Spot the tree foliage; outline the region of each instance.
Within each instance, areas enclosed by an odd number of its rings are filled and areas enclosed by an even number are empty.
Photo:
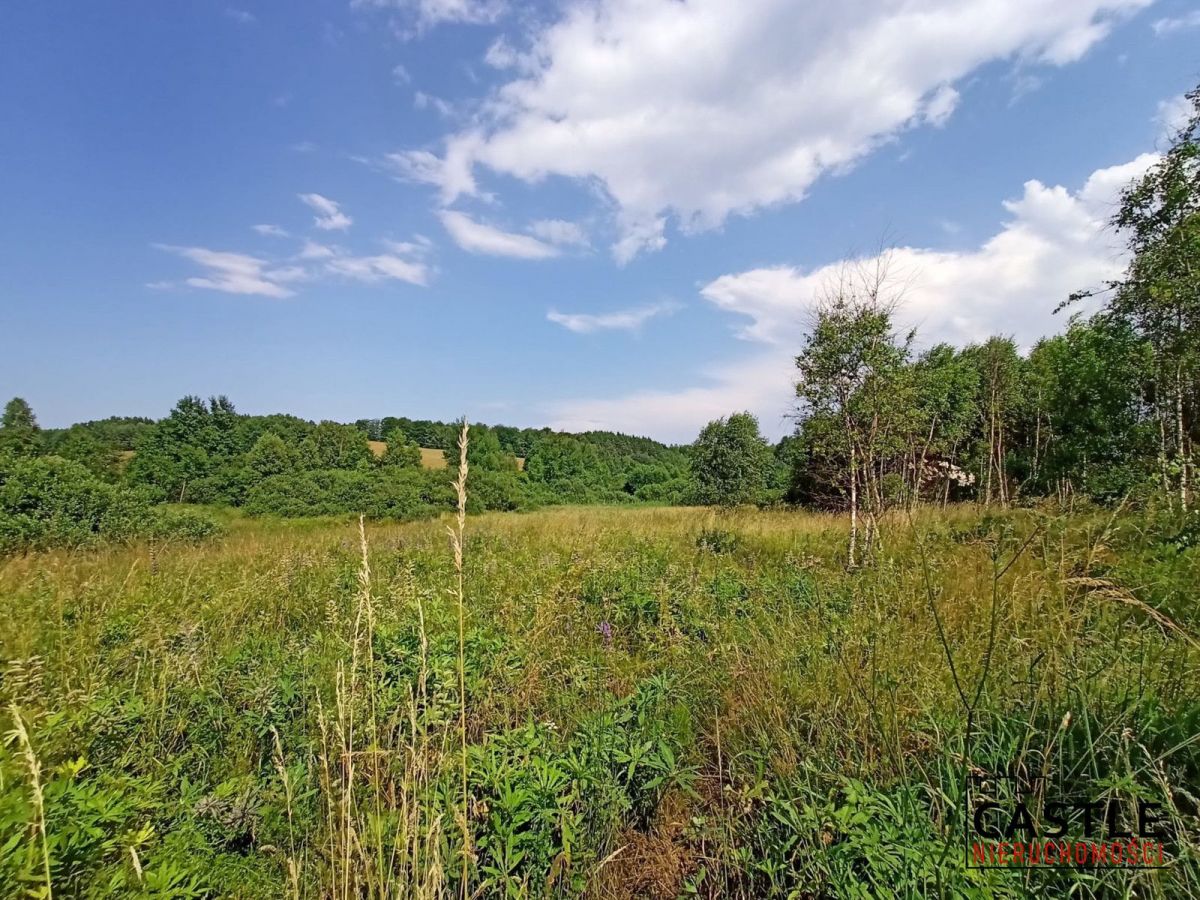
[[[747,411],[709,422],[702,430],[691,453],[691,468],[697,502],[725,506],[756,503],[764,498],[773,461],[772,450],[760,433],[758,420]]]
[[[5,406],[2,418],[0,418],[0,451],[23,455],[35,454],[39,444],[40,430],[31,406],[23,398],[14,397]]]

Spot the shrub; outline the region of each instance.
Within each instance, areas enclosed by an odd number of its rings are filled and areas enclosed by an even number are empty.
[[[416,469],[385,467],[377,470],[320,469],[272,476],[252,487],[247,496],[246,511],[254,516],[271,515],[298,517],[361,513],[375,519],[409,519],[432,515],[443,509],[449,510],[454,504],[446,473],[431,473]]]
[[[184,536],[198,538],[214,533],[218,526],[198,514],[167,512],[154,507],[145,493],[103,482],[79,463],[57,457],[18,458],[0,456],[0,552],[54,546],[82,546],[101,539],[124,540],[146,535],[161,537]]]
[[[370,477],[364,472],[335,469],[319,469],[288,474],[275,475],[265,479],[250,489],[245,506],[246,511],[252,515],[277,515],[287,517],[318,516],[365,510]]]

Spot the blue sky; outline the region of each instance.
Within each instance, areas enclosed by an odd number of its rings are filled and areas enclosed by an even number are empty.
[[[1121,184],[1150,165],[1185,92],[1200,79],[1200,6],[1167,0],[846,0],[797,4],[789,0],[516,4],[507,0],[312,0],[308,2],[43,2],[0,8],[0,394],[26,396],[46,426],[122,413],[162,416],[181,395],[227,393],[244,412],[290,412],[314,419],[398,415],[570,428],[609,427],[684,442],[709,418],[748,407],[773,437],[787,430],[789,360],[801,342],[806,313],[846,259],[871,260],[886,243],[903,324],[916,324],[925,343],[1009,333],[1026,345],[1063,324],[1049,312],[1069,291],[1095,284],[1121,267],[1119,243],[1102,227]]]

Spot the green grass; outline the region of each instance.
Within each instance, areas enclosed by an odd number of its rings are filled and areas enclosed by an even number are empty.
[[[226,514],[222,535],[199,543],[44,552],[0,560],[0,702],[19,711],[29,748],[15,734],[0,752],[0,890],[12,895],[45,893],[47,858],[55,896],[460,897],[464,831],[470,896],[722,897],[805,896],[1197,896],[1195,792],[1200,780],[1200,629],[1198,551],[1137,515],[1028,509],[995,516],[968,507],[896,517],[873,566],[847,573],[842,564],[846,522],[830,515],[661,508],[567,508],[468,519],[464,551],[466,612],[460,697],[456,577],[445,528],[451,520],[367,527],[366,573],[356,521],[257,521]],[[964,761],[987,768],[1013,764],[1163,801],[1168,790],[1189,838],[1166,871],[970,872],[961,849]],[[462,826],[459,713],[465,699],[469,801]],[[45,798],[43,841],[32,772]],[[1170,618],[1164,627],[1139,602]]]

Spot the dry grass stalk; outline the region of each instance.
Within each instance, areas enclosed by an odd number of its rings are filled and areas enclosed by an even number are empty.
[[[463,556],[463,541],[466,517],[469,429],[469,424],[464,416],[458,442],[459,452],[459,468],[454,484],[457,497],[455,527],[448,529],[452,545],[457,581],[458,636],[458,664],[461,759],[461,794],[462,808],[459,812],[463,846],[461,875],[463,900],[468,896],[468,870],[470,854],[467,759],[465,676],[465,606]]]
[[[1159,611],[1143,601],[1133,596],[1114,583],[1106,579],[1087,577],[1075,577],[1066,579],[1065,584],[1085,590],[1089,593],[1139,609],[1147,615],[1165,631],[1174,633],[1199,650],[1200,642],[1181,626]]]
[[[13,723],[13,728],[9,735],[10,742],[14,740],[20,745],[22,755],[29,771],[35,814],[35,829],[40,839],[47,900],[52,900],[53,894],[49,849],[46,829],[44,796],[41,778],[41,764],[32,746],[30,738],[19,708],[13,701],[9,708]]]
[[[273,739],[273,764],[281,780],[284,789],[289,835],[289,854],[287,860],[288,873],[293,897],[299,900],[300,895],[299,876],[299,870],[296,855],[293,810],[293,794],[291,781],[284,763],[284,756],[281,740],[277,729],[272,725],[270,729]]]

